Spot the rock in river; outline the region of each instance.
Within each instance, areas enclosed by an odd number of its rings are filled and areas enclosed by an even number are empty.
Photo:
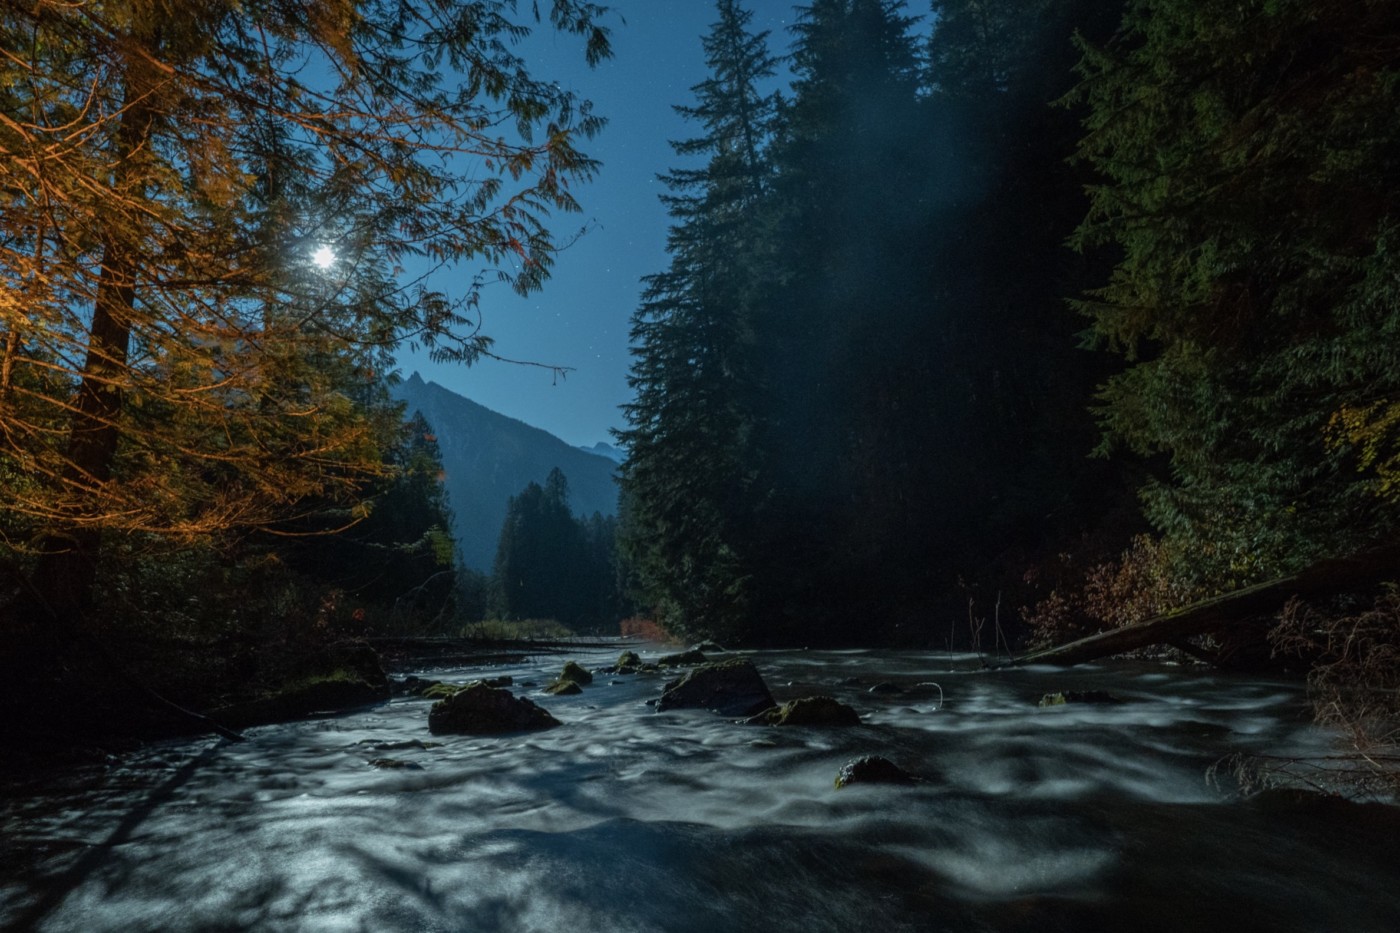
[[[698,666],[682,677],[667,684],[664,692],[655,707],[659,711],[684,708],[704,708],[728,716],[750,716],[777,705],[762,678],[749,659],[737,658],[730,660]]]
[[[1090,690],[1086,691],[1067,691],[1044,694],[1038,703],[1039,707],[1049,707],[1070,704],[1090,704],[1109,705],[1124,702],[1118,697],[1102,690]]]
[[[591,684],[593,680],[593,674],[574,661],[570,660],[565,665],[555,682],[573,682],[581,686]]]
[[[916,783],[916,778],[886,758],[879,756],[866,756],[847,763],[843,766],[835,780],[835,788],[840,789],[853,783],[878,783],[908,785]]]
[[[788,726],[837,726],[860,725],[860,719],[855,710],[829,696],[813,696],[794,700],[782,706],[769,709],[749,719],[748,724]]]
[[[492,734],[552,728],[561,724],[550,713],[526,698],[517,698],[506,689],[490,687],[479,681],[432,705],[429,714],[429,731],[434,734],[452,733],[463,734]]]

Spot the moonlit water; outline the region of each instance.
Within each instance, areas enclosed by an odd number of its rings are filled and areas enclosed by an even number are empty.
[[[1297,684],[1135,664],[981,673],[971,657],[857,651],[760,653],[752,656],[779,701],[825,692],[856,706],[865,724],[847,729],[748,727],[701,711],[653,712],[663,677],[599,675],[580,697],[543,697],[520,680],[544,684],[565,659],[546,655],[516,666],[433,672],[447,681],[507,673],[566,724],[551,731],[491,738],[429,735],[426,702],[409,698],[338,718],[255,729],[241,746],[208,739],[162,746],[135,757],[95,787],[83,781],[11,802],[3,823],[0,927],[23,924],[41,930],[576,931],[1151,930],[1392,931],[1400,928],[1400,819],[1382,806],[1283,807],[1238,801],[1229,780],[1207,782],[1209,766],[1231,753],[1326,754],[1330,737],[1309,726]],[[864,754],[881,754],[926,780],[914,787],[832,785],[841,764]],[[1043,692],[1109,689],[1126,703],[1037,709]],[[585,649],[572,656],[593,668],[610,663],[617,652]],[[903,694],[870,694],[879,681],[899,684]]]

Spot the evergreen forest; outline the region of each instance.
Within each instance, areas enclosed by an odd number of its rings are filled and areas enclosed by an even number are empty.
[[[722,0],[704,46],[710,74],[679,107],[695,134],[674,143],[677,168],[669,174],[670,265],[652,276],[634,320],[634,401],[627,410],[623,551],[639,597],[674,632],[764,645],[963,644],[993,632],[1042,644],[1132,621],[1392,542],[1397,516],[1400,265],[1394,247],[1400,155],[1400,9],[1388,2],[1156,0],[935,0],[929,12],[889,0],[813,0],[786,37],[755,31],[744,3]]]

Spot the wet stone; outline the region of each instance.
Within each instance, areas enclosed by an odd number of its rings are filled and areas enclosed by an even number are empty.
[[[517,698],[506,689],[490,687],[483,683],[477,682],[468,685],[457,693],[434,704],[429,713],[429,730],[434,734],[494,734],[552,728],[561,724],[550,713],[526,698]]]
[[[731,717],[750,716],[777,705],[751,660],[739,658],[700,666],[668,684],[655,706],[658,711],[687,708],[703,708]]]
[[[1068,691],[1049,693],[1044,694],[1038,704],[1041,708],[1071,704],[1108,705],[1124,702],[1118,697],[1105,691],[1093,690],[1089,691]]]
[[[784,705],[767,710],[747,720],[749,724],[784,726],[847,726],[860,724],[860,718],[854,709],[828,696],[812,696],[791,701]]]
[[[552,683],[544,688],[543,692],[550,695],[560,696],[581,694],[583,690],[577,682],[569,680],[560,680]]]
[[[887,682],[881,682],[870,687],[867,692],[873,694],[900,694],[905,692],[903,688],[893,683]]]
[[[390,758],[374,758],[367,763],[371,766],[379,769],[390,770],[423,770],[421,765],[400,759]]]
[[[905,785],[916,783],[916,778],[886,758],[879,756],[866,756],[847,763],[842,767],[835,780],[835,788],[840,789],[852,784],[861,783],[871,783]]]
[[[592,684],[593,674],[574,661],[570,660],[566,663],[556,680],[558,682],[570,682],[582,685]]]

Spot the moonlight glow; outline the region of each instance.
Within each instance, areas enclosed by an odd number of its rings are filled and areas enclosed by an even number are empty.
[[[316,250],[312,255],[312,259],[316,266],[322,269],[329,269],[335,262],[337,257],[331,247],[323,245]]]

